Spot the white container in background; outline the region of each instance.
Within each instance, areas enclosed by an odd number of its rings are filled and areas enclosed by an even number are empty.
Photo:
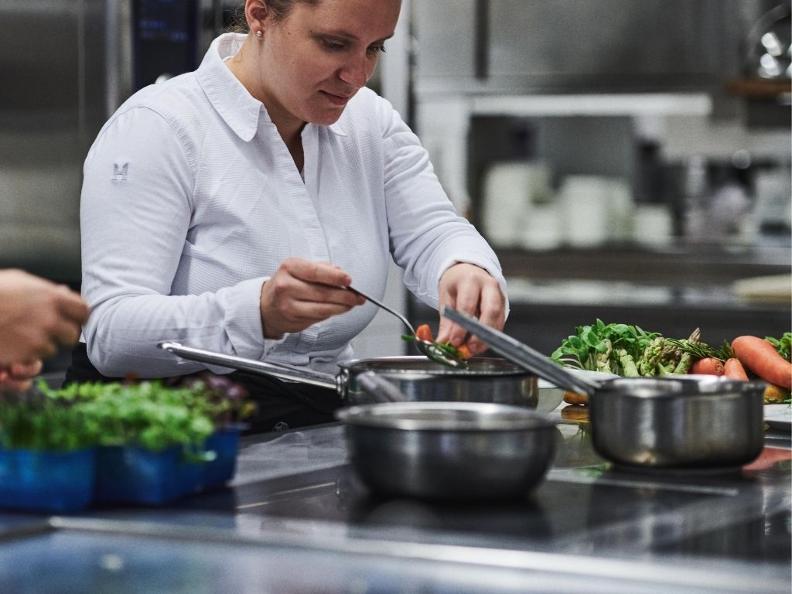
[[[635,209],[633,239],[636,243],[650,247],[660,247],[668,245],[672,241],[673,223],[669,208],[665,205],[653,204],[641,204]]]
[[[521,244],[523,248],[536,251],[549,250],[559,247],[562,241],[560,209],[555,203],[534,205],[528,211],[521,239]]]
[[[631,190],[626,180],[613,178],[610,182],[608,236],[609,240],[613,241],[622,242],[628,241],[633,238],[634,216],[635,207]]]
[[[483,231],[493,245],[503,247],[513,247],[521,245],[529,219],[532,206],[537,203],[546,203],[551,197],[551,191],[549,187],[549,172],[544,164],[520,161],[498,163],[492,166],[487,172],[484,183],[483,224]]]
[[[529,204],[530,167],[524,162],[497,163],[488,170],[484,183],[484,200],[482,212],[483,232],[493,246],[512,247],[519,245],[526,211]]]
[[[596,176],[570,175],[566,177],[561,186],[558,197],[560,206],[563,238],[565,243],[574,247],[585,248],[596,247],[605,243],[608,239],[610,204],[610,192],[607,178]]]

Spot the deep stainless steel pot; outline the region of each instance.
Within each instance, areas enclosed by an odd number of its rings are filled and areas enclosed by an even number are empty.
[[[592,437],[595,450],[604,457],[620,464],[659,468],[733,467],[748,463],[758,456],[763,446],[763,382],[743,382],[726,380],[706,381],[670,377],[658,378],[619,378],[596,382],[571,373],[534,349],[457,311],[447,308],[444,315],[487,342],[492,349],[512,361],[563,388],[588,394]]]
[[[495,403],[532,408],[536,408],[538,400],[538,381],[535,375],[526,371],[522,367],[504,359],[479,357],[469,360],[469,369],[453,369],[419,356],[413,357],[386,357],[346,361],[339,364],[340,372],[335,375],[228,355],[187,346],[171,341],[160,342],[159,347],[186,359],[269,376],[288,381],[300,382],[336,390],[341,398],[350,404],[371,403],[372,399],[359,384],[358,377],[366,372],[373,372],[387,379],[400,390],[408,401],[435,401]]]
[[[336,412],[337,418],[345,424],[350,461],[367,486],[378,493],[436,499],[475,499],[512,498],[525,495],[541,481],[553,459],[556,430],[554,424],[539,413],[524,408],[497,404],[453,402],[396,402],[352,407]]]
[[[591,397],[589,403],[593,446],[600,455],[619,464],[659,468],[664,467],[736,467],[750,462],[760,454],[764,440],[763,417],[763,383],[722,380],[706,382],[668,378],[654,380],[646,378],[620,378],[604,382]]]

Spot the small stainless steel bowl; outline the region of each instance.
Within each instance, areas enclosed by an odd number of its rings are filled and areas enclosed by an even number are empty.
[[[337,418],[346,425],[346,435],[351,463],[365,484],[374,491],[383,494],[436,499],[475,499],[516,497],[524,495],[544,477],[554,455],[555,428],[552,422],[539,413],[520,407],[486,403],[440,402],[399,402],[350,407],[336,412]]]
[[[733,467],[748,463],[758,456],[763,446],[763,383],[725,380],[702,382],[691,379],[675,379],[622,378],[607,381],[589,400],[593,447],[601,456],[619,464],[658,468]]]

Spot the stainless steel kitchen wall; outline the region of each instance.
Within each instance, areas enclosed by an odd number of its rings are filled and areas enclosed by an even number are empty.
[[[77,285],[80,277],[79,242],[79,200],[83,160],[92,142],[104,122],[135,88],[153,82],[154,73],[173,75],[193,68],[215,31],[220,0],[3,0],[0,4],[0,198],[0,267],[17,266],[44,276]]]

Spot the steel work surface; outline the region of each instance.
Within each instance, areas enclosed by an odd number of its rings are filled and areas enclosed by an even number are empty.
[[[385,499],[369,495],[347,464],[342,427],[330,426],[246,439],[241,452],[237,477],[231,487],[183,500],[166,509],[105,508],[75,517],[47,518],[17,515],[0,517],[0,591],[96,591],[459,592],[707,592],[789,592],[790,579],[790,463],[783,452],[789,449],[789,436],[768,436],[767,444],[782,461],[755,464],[752,469],[708,476],[697,474],[659,475],[614,469],[593,453],[587,433],[572,425],[559,425],[557,458],[545,482],[519,501],[462,504]]]

